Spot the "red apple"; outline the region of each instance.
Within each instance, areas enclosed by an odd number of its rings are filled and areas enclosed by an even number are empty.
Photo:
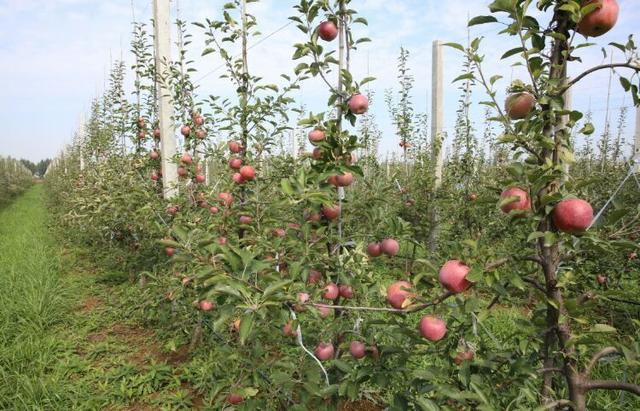
[[[338,186],[342,187],[346,187],[351,185],[353,181],[353,174],[349,172],[344,173],[344,174],[336,176],[336,182]]]
[[[137,124],[138,128],[142,128],[141,129],[145,127],[145,122],[144,118],[140,117],[137,121]]]
[[[283,229],[281,228],[277,228],[272,231],[273,235],[278,238],[282,238],[285,237],[286,233],[287,232]]]
[[[437,341],[442,339],[445,335],[447,331],[446,325],[444,321],[436,317],[430,316],[426,316],[421,319],[419,326],[421,335],[428,340],[433,341]]]
[[[146,135],[144,130],[142,130],[138,132],[138,137],[141,141],[142,140],[145,138],[145,134]]]
[[[337,176],[333,175],[327,178],[327,183],[328,183],[336,187],[338,187],[338,183]]]
[[[315,147],[312,153],[312,157],[317,160],[318,160],[322,159],[324,154],[323,153],[322,149],[319,147]]]
[[[297,337],[297,331],[293,329],[293,321],[289,321],[288,323],[284,325],[282,329],[285,336]]]
[[[315,356],[321,361],[325,361],[333,358],[335,353],[334,346],[330,343],[320,342],[314,351]]]
[[[502,206],[501,209],[504,213],[508,213],[514,210],[531,210],[531,204],[528,193],[522,189],[517,187],[512,187],[505,190],[501,193],[501,199],[516,196],[518,197],[518,199]]]
[[[208,311],[212,310],[214,306],[213,303],[207,300],[201,300],[199,303],[199,308],[203,311]]]
[[[334,283],[333,282],[328,284],[327,285],[324,290],[325,290],[323,294],[323,298],[331,300],[334,300],[338,298],[339,294],[339,290],[338,286]]]
[[[175,253],[175,249],[171,247],[166,247],[165,249],[165,253],[168,257],[172,257]]]
[[[566,199],[559,202],[555,207],[552,214],[552,218],[555,225],[559,230],[563,232],[576,234],[584,232],[590,225],[594,217],[591,205],[586,201],[579,199]]]
[[[338,29],[335,23],[331,21],[325,21],[319,24],[318,30],[318,34],[321,39],[325,41],[331,41],[335,39],[338,35]]]
[[[313,222],[319,222],[321,219],[321,215],[318,213],[311,213],[306,216],[306,221]]]
[[[472,202],[477,200],[477,194],[475,193],[470,193],[468,197],[469,201],[473,201]]]
[[[187,172],[187,170],[183,167],[178,167],[177,172],[178,176],[182,177],[186,176]]]
[[[171,206],[166,208],[166,212],[171,215],[175,215],[176,214],[178,210],[177,207]]]
[[[454,293],[459,293],[467,289],[472,284],[466,280],[466,276],[469,272],[470,268],[459,260],[450,260],[443,265],[439,272],[439,279],[441,284],[448,290]]]
[[[474,352],[472,351],[468,350],[466,351],[458,352],[456,356],[453,361],[456,365],[460,365],[463,362],[472,360],[474,357]]]
[[[302,292],[297,294],[297,299],[298,303],[303,304],[305,304],[310,299],[310,295],[308,293],[304,293]]]
[[[246,181],[253,180],[255,177],[255,170],[252,166],[246,165],[240,168],[240,173],[243,178],[243,179],[248,180]]]
[[[159,139],[161,135],[161,132],[159,128],[155,128],[153,134],[153,135],[155,139]]]
[[[182,155],[181,160],[184,164],[191,164],[192,160],[192,156],[186,153]]]
[[[406,281],[398,281],[388,286],[387,291],[387,300],[390,304],[392,306],[397,309],[401,309],[416,295],[412,291],[412,284]]]
[[[366,353],[366,349],[365,344],[359,341],[352,341],[349,346],[349,351],[352,356],[357,359],[360,359],[364,357]]]
[[[252,220],[253,219],[249,216],[243,215],[239,217],[239,224],[243,225],[247,225],[251,224]]]
[[[202,116],[198,115],[193,118],[194,122],[197,126],[202,126],[204,123],[204,118]]]
[[[217,207],[213,206],[209,208],[210,212],[210,213],[214,215],[218,213],[219,211]]]
[[[190,127],[185,125],[181,127],[181,133],[184,137],[188,137],[189,136],[191,132],[191,128]]]
[[[229,160],[229,164],[230,168],[235,169],[240,169],[242,166],[242,161],[240,158],[234,157]]]
[[[236,405],[242,403],[244,399],[241,395],[234,393],[230,393],[227,398],[227,403],[234,405]]]
[[[206,131],[202,129],[198,129],[197,131],[196,129],[196,138],[200,140],[201,140],[205,139],[206,135]]]
[[[334,206],[323,206],[322,208],[322,212],[325,217],[329,220],[334,220],[338,218],[341,214],[341,210],[340,206],[336,205],[332,205]]]
[[[319,129],[314,129],[308,133],[308,138],[311,143],[315,143],[323,141],[325,138],[325,133],[323,130]]]
[[[150,153],[150,158],[153,160],[157,160],[159,157],[159,153],[157,151],[153,150]]]
[[[245,183],[245,180],[239,172],[233,174],[232,179],[236,184],[241,184]]]
[[[152,181],[157,181],[159,178],[158,174],[155,171],[151,173],[151,177],[150,177]]]
[[[619,13],[619,6],[616,0],[589,0],[582,2],[582,7],[594,3],[598,3],[600,7],[592,11],[582,18],[577,27],[577,31],[585,36],[596,37],[603,35],[614,27],[617,21]]]
[[[311,270],[308,277],[307,284],[315,284],[319,282],[322,278],[322,274],[319,271],[315,270]]]
[[[339,288],[339,292],[340,296],[346,299],[349,299],[353,297],[353,290],[351,286],[345,285],[340,285]]]
[[[354,94],[349,100],[348,104],[350,111],[354,114],[364,114],[368,109],[369,103],[367,97],[361,94]]]
[[[239,143],[233,140],[228,142],[228,146],[229,150],[233,153],[240,153],[241,151],[241,147]]]
[[[381,247],[380,243],[369,243],[367,247],[367,252],[370,257],[377,257],[381,255],[382,253]]]
[[[322,318],[326,318],[330,315],[332,310],[329,307],[325,306],[317,306],[316,308]]]
[[[226,245],[228,241],[226,237],[222,236],[221,235],[218,239],[218,244],[221,245]]]
[[[234,201],[232,194],[225,192],[221,192],[223,193],[219,193],[218,198],[221,202],[227,206],[230,206]]]
[[[204,183],[206,179],[204,175],[200,174],[197,174],[195,178],[197,183]]]
[[[520,92],[518,93],[513,93],[508,96],[505,102],[505,109],[508,116],[512,119],[516,120],[525,118],[530,112],[534,109],[536,101],[534,96],[530,93],[526,92]]]
[[[399,244],[396,240],[389,238],[383,240],[380,244],[380,248],[382,252],[390,256],[395,256],[399,252],[399,248],[400,248]]]

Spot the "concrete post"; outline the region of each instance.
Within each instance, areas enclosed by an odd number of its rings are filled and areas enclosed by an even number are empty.
[[[168,64],[171,60],[170,23],[170,0],[154,0],[153,4],[154,20],[154,42],[158,92],[159,124],[161,135],[161,154],[163,185],[164,198],[169,199],[177,195],[177,166],[173,161],[176,151],[175,128],[173,122],[173,108],[171,100],[171,93],[166,76],[168,72]]]

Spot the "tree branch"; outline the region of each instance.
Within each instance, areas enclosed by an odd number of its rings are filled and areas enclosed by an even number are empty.
[[[536,280],[525,277],[522,278],[523,281],[532,285],[537,289],[543,293],[546,293],[546,291],[544,287],[538,282]]]
[[[541,265],[543,264],[541,259],[540,257],[535,255],[530,255],[532,256],[527,256],[522,259],[525,261],[530,261],[538,264]]]
[[[627,61],[629,62],[621,63],[605,64],[593,67],[585,71],[577,76],[569,82],[568,82],[566,86],[561,89],[559,95],[563,95],[567,90],[580,81],[585,77],[597,71],[606,69],[621,68],[627,68],[632,69],[636,71],[640,71],[640,65],[632,63],[631,61]]]
[[[629,392],[634,394],[640,396],[640,385],[612,380],[592,380],[585,383],[583,387],[588,391],[596,389],[613,390],[620,390]]]
[[[600,359],[606,356],[618,353],[618,349],[614,347],[605,347],[594,355],[587,366],[584,372],[584,377],[589,377],[593,369],[597,364]]]

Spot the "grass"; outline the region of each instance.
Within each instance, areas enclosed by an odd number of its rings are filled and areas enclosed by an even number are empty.
[[[190,409],[195,396],[180,377],[181,363],[172,363],[158,344],[156,333],[141,326],[141,319],[131,315],[130,307],[136,294],[124,275],[96,270],[93,261],[76,250],[64,250],[54,239],[47,228],[47,214],[44,203],[42,186],[36,186],[0,213],[0,328],[0,410],[87,410]]]

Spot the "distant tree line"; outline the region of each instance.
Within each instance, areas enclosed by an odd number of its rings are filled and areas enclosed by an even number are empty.
[[[35,175],[39,176],[43,176],[52,160],[48,158],[35,163],[25,159],[21,159],[20,162],[26,167]]]

